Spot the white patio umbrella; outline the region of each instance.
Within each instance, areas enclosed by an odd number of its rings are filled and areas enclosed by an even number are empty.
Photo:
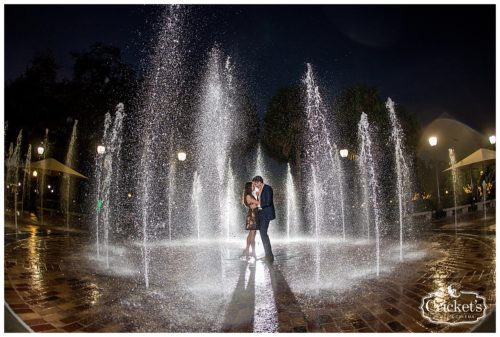
[[[491,160],[495,160],[496,156],[496,152],[492,150],[481,148],[471,154],[458,162],[453,166],[448,168],[442,172],[448,171],[454,168],[458,168],[478,163],[480,163]]]

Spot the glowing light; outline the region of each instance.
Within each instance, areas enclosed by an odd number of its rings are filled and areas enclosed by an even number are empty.
[[[489,138],[490,144],[494,145],[495,143],[496,145],[496,137],[495,135],[491,135]]]
[[[43,155],[43,154],[45,150],[43,146],[39,146],[37,149],[37,151],[39,155]]]
[[[38,173],[35,169],[33,172],[33,177],[37,177],[38,175]]]
[[[104,154],[105,152],[105,146],[100,145],[98,146],[97,147],[97,153],[100,154]]]
[[[433,136],[432,135],[429,139],[429,144],[432,146],[436,146],[437,144],[437,137]]]
[[[48,189],[51,189],[51,185],[48,185]]]
[[[181,151],[178,154],[178,159],[179,161],[183,161],[186,160],[187,155],[186,154],[185,152]]]
[[[348,155],[348,150],[346,149],[341,149],[340,152],[340,156],[344,158],[346,158]]]
[[[132,197],[132,193],[129,192],[127,195],[129,199],[130,198]]]

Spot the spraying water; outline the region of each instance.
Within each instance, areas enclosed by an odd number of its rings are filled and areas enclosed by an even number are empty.
[[[397,180],[397,188],[399,212],[400,236],[400,261],[403,261],[403,220],[406,214],[405,199],[411,192],[409,184],[410,184],[410,175],[409,168],[404,155],[403,146],[404,134],[395,112],[394,103],[389,97],[386,103],[386,107],[389,111],[389,115],[392,128],[392,140],[394,144]]]
[[[450,162],[452,169],[453,190],[454,202],[454,212],[455,228],[455,232],[456,234],[458,229],[457,226],[457,203],[456,192],[457,176],[457,172],[455,167],[456,161],[454,149],[450,148],[449,150],[449,154]]]
[[[23,180],[23,187],[22,192],[23,190],[22,199],[22,209],[21,213],[24,213],[24,205],[26,194],[28,198],[28,200],[30,200],[31,180],[30,181],[31,163],[31,156],[32,148],[30,143],[28,146],[28,150],[26,155],[25,168]]]
[[[200,202],[201,194],[201,185],[200,178],[197,171],[195,171],[193,179],[192,196],[192,204],[194,215],[194,220],[196,231],[196,235],[197,239],[200,239],[200,225],[201,219],[200,210],[201,204],[200,206],[201,200]]]
[[[97,258],[101,257],[100,256],[100,233],[101,229],[100,227],[101,223],[100,218],[101,220],[102,208],[103,199],[102,193],[104,165],[104,154],[98,152],[96,159],[96,173],[97,189],[96,212],[96,250]],[[101,142],[101,146],[103,146],[108,138],[109,128],[111,124],[111,116],[108,112],[105,117],[103,136]]]
[[[361,168],[360,172],[364,172],[368,175],[364,178],[367,183],[364,188],[368,189],[367,193],[370,197],[370,203],[366,203],[367,211],[374,214],[375,239],[376,247],[376,270],[377,276],[379,276],[380,270],[380,235],[379,230],[381,218],[381,211],[378,203],[379,197],[379,189],[374,159],[372,153],[372,142],[369,130],[370,127],[366,113],[362,113],[361,118],[358,124],[358,137],[360,146],[359,159],[359,164]]]
[[[224,219],[226,231],[226,239],[229,240],[230,236],[231,227],[238,223],[238,219],[237,215],[238,213],[238,209],[235,201],[239,199],[235,194],[235,181],[231,165],[231,161],[229,161],[227,170],[228,174],[227,183],[225,194],[225,200],[224,211],[225,209]]]
[[[66,225],[69,229],[70,213],[70,204],[72,199],[71,194],[71,178],[69,174],[64,174],[63,176],[61,190],[61,206],[66,216]],[[74,167],[74,150],[76,142],[77,136],[77,128],[78,120],[75,120],[72,131],[67,153],[66,156],[65,165],[72,168]]]
[[[168,232],[170,242],[172,239],[172,223],[173,225],[172,219],[175,200],[174,202],[173,198],[175,190],[175,186],[176,180],[175,182],[176,172],[176,165],[174,162],[171,166],[170,164],[169,174],[168,191],[167,190],[168,196]],[[165,227],[164,224],[163,227]]]
[[[297,207],[298,205],[296,192],[292,174],[290,164],[287,164],[286,190],[286,235],[287,239],[290,239],[290,234],[292,227],[297,228],[299,221],[298,211]]]
[[[260,141],[258,144],[257,151],[255,167],[254,174],[253,176],[265,176],[265,165],[264,163],[262,149]]]
[[[7,161],[8,165],[7,164],[6,181],[6,187],[9,188],[12,183],[12,168],[10,164],[11,163],[14,150],[14,144],[11,142],[9,146]],[[6,201],[7,203],[7,199],[6,197]]]
[[[168,221],[169,185],[169,179],[168,174],[173,161],[157,160],[165,156],[165,150],[169,151],[167,159],[172,157],[172,152],[175,147],[172,140],[177,140],[179,131],[177,126],[182,115],[181,97],[184,86],[184,50],[186,11],[176,4],[167,7],[161,16],[158,34],[155,39],[155,43],[144,83],[144,102],[140,116],[141,127],[139,130],[142,141],[141,157],[140,159],[139,200],[136,211],[141,214],[142,232],[142,247],[144,266],[144,276],[146,288],[149,288],[149,252],[148,241],[155,238],[156,228]]]
[[[10,159],[9,165],[11,168],[12,179],[11,177],[14,193],[14,212],[16,231],[18,226],[18,209],[17,211],[18,204],[17,199],[18,201],[19,181],[19,175],[20,155],[20,151],[22,144],[22,129],[20,131],[17,138],[16,145],[13,151],[13,153]]]
[[[487,187],[486,182],[487,181],[483,180],[482,185],[483,202],[484,219],[486,220],[486,189]]]
[[[209,54],[207,69],[203,79],[201,104],[197,121],[196,130],[197,137],[196,141],[198,158],[198,172],[204,172],[199,177],[202,188],[198,191],[203,194],[199,199],[202,203],[200,210],[204,223],[210,224],[211,230],[203,232],[215,235],[220,238],[227,236],[227,226],[224,219],[225,200],[224,195],[230,181],[228,161],[230,149],[235,139],[235,124],[238,119],[238,111],[236,101],[236,90],[233,75],[233,66],[229,57],[225,57],[217,47],[213,47]],[[222,192],[219,198],[214,198],[214,194],[218,191]]]
[[[121,137],[124,113],[123,112],[124,107],[122,103],[119,103],[116,108],[115,118],[112,127],[111,133],[107,134],[108,138],[104,140],[106,150],[103,163],[103,175],[101,193],[102,208],[103,212],[102,218],[102,222],[104,234],[104,241],[106,256],[106,264],[109,269],[109,241],[110,217],[113,207],[115,207],[112,196],[116,196],[118,192],[115,185],[111,182],[116,181],[116,172],[114,169],[117,165],[119,158],[121,148]]]
[[[308,176],[307,191],[307,203],[309,209],[313,208],[315,213],[315,235],[321,235],[324,225],[334,225],[342,226],[342,234],[345,239],[345,210],[342,168],[338,159],[336,147],[332,142],[326,118],[326,109],[319,91],[319,87],[316,83],[311,64],[308,63],[306,73],[302,80],[305,87],[306,98],[305,113],[307,121],[304,167],[312,171],[304,173]]]

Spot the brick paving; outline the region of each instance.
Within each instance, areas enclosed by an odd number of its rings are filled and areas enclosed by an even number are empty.
[[[489,314],[495,309],[495,242],[494,225],[489,224],[489,234],[464,232],[457,235],[443,231],[430,232],[423,237],[434,252],[433,257],[401,265],[389,274],[382,274],[378,279],[367,279],[355,285],[340,297],[326,296],[316,299],[309,294],[293,293],[279,258],[273,266],[261,262],[248,266],[242,265],[233,293],[228,295],[227,302],[216,315],[221,323],[199,322],[195,325],[190,325],[189,316],[184,326],[174,325],[158,313],[134,307],[122,307],[119,299],[129,288],[132,293],[137,287],[134,278],[110,278],[91,270],[84,256],[74,256],[79,248],[90,244],[90,239],[83,233],[29,235],[37,231],[36,226],[26,226],[18,239],[5,245],[4,286],[5,301],[19,317],[35,332],[104,332],[169,331],[212,331],[241,332],[254,331],[257,321],[265,319],[262,326],[280,332],[469,332],[478,324],[447,325],[431,323],[423,318],[419,308],[423,297],[437,288],[455,282],[461,284],[463,290],[476,291],[487,299]],[[255,278],[255,267],[269,274],[269,281],[272,312],[268,311],[267,304],[263,307],[255,291],[258,282]],[[6,226],[6,236],[15,235]],[[195,310],[187,307],[185,311]]]

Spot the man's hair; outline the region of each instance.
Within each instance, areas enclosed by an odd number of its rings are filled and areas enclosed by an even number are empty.
[[[251,180],[254,182],[259,182],[264,183],[263,178],[260,176],[256,176]]]

